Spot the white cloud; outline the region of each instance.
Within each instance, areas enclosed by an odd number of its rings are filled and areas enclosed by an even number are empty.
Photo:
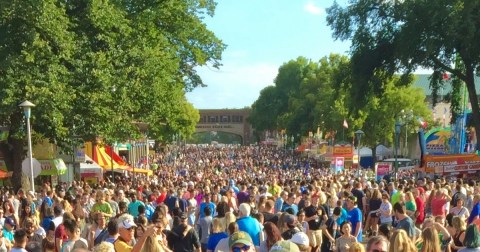
[[[324,9],[318,6],[312,1],[310,0],[304,6],[304,10],[309,13],[315,15],[320,15],[324,13]]]

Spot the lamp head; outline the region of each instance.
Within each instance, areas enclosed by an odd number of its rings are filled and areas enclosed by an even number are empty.
[[[399,134],[401,130],[402,125],[401,123],[397,121],[395,124],[395,134]]]
[[[25,117],[29,118],[30,116],[31,108],[36,106],[32,103],[28,101],[25,101],[18,105],[19,107],[23,108],[25,116]]]

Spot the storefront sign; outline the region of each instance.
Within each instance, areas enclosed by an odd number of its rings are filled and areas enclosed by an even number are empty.
[[[75,162],[82,163],[80,162],[85,162],[85,149],[83,148],[79,148],[81,149],[76,149],[75,154]]]
[[[66,165],[62,159],[54,159],[50,160],[38,160],[40,163],[41,167],[41,171],[40,175],[46,175],[48,176],[65,174],[67,169]]]
[[[425,156],[425,172],[430,173],[434,172],[438,174],[444,173],[448,173],[470,171],[480,171],[480,157],[475,154],[467,154],[463,155],[453,155],[431,156]]]
[[[353,153],[353,147],[351,146],[334,146],[333,151],[333,155],[352,155]]]

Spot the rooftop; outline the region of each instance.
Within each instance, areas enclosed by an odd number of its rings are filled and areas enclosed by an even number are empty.
[[[413,85],[411,86],[418,87],[419,87],[423,89],[426,96],[430,96],[432,95],[432,91],[430,87],[430,81],[429,77],[432,75],[426,74],[415,74],[414,77]],[[443,88],[439,90],[439,91],[438,95],[441,96],[446,95],[451,92],[452,88],[451,83],[451,79],[445,81],[445,84]],[[475,84],[477,92],[477,94],[479,94],[480,88],[480,77],[476,76],[475,77]]]

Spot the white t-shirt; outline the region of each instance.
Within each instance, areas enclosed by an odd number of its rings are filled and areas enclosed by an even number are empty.
[[[28,252],[26,249],[17,247],[13,247],[10,251],[11,252]]]

